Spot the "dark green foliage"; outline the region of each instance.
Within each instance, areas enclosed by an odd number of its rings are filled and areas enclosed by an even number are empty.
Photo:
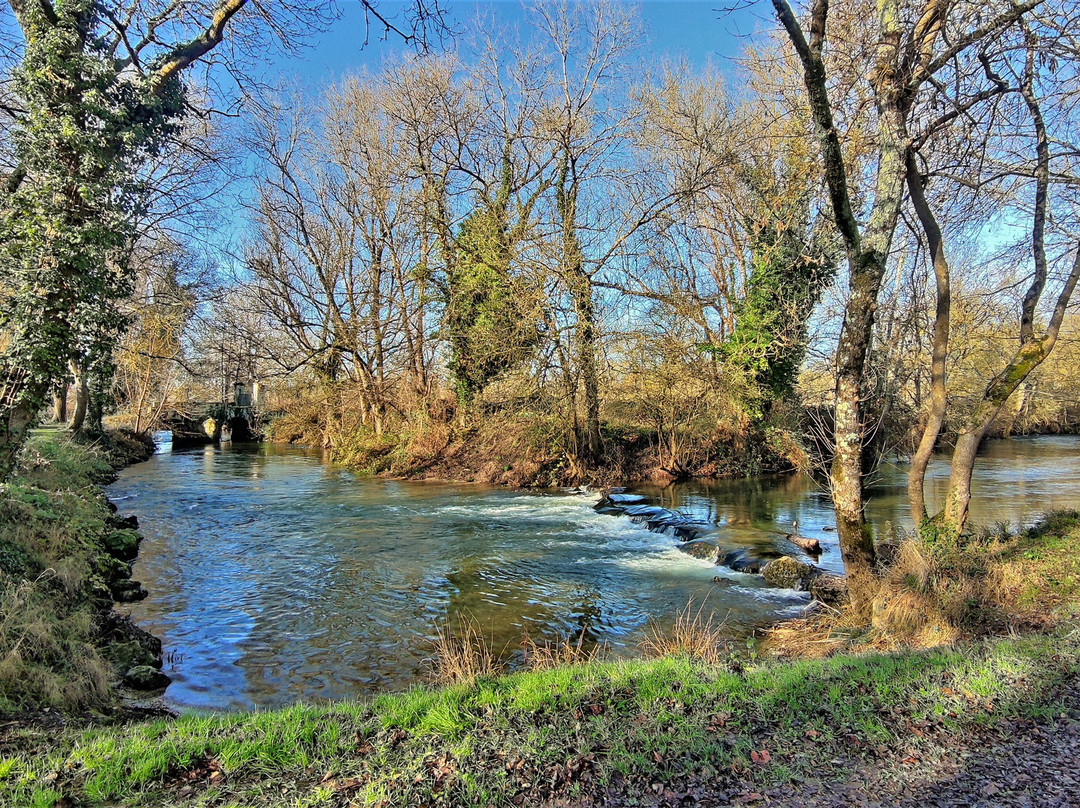
[[[806,349],[807,323],[825,287],[831,280],[836,268],[835,255],[826,240],[811,222],[809,193],[801,193],[789,198],[784,193],[783,185],[761,185],[757,212],[749,222],[751,261],[745,296],[735,307],[736,327],[731,337],[718,348],[721,355],[746,378],[745,404],[754,418],[762,418],[774,401],[791,396]],[[751,180],[751,188],[760,185]]]
[[[26,550],[20,545],[0,536],[0,571],[12,578],[27,578],[39,570]]]
[[[32,413],[40,407],[52,381],[66,376],[68,361],[74,359],[97,378],[109,377],[112,347],[125,324],[116,304],[129,292],[128,253],[135,237],[133,220],[143,207],[146,189],[140,178],[140,168],[175,132],[183,107],[183,89],[176,79],[154,90],[147,79],[105,55],[105,44],[98,39],[100,4],[87,0],[56,3],[48,14],[37,4],[29,4],[20,20],[26,39],[23,59],[14,73],[11,89],[24,113],[11,130],[17,166],[0,204],[0,246],[5,258],[0,264],[0,324],[9,338],[0,357],[13,403]],[[6,416],[0,428],[8,429]]]
[[[512,269],[514,236],[509,225],[510,168],[507,160],[501,187],[494,202],[480,207],[463,222],[457,240],[457,254],[448,265],[445,289],[446,323],[451,350],[449,365],[459,405],[471,409],[476,398],[492,380],[526,360],[538,339],[537,309],[533,296]]]

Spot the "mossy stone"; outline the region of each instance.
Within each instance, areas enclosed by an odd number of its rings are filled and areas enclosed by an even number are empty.
[[[137,556],[140,537],[135,531],[127,529],[112,530],[104,536],[103,545],[107,552],[114,557],[124,561],[134,560]]]
[[[814,567],[789,556],[784,556],[768,563],[762,570],[762,574],[768,584],[781,588],[802,590],[811,577],[816,573]]]
[[[124,684],[134,689],[146,691],[163,689],[171,683],[171,678],[163,672],[148,665],[139,665],[128,670],[123,676]]]

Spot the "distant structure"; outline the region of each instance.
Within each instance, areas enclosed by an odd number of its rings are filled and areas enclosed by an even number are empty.
[[[237,380],[233,385],[231,399],[218,402],[185,402],[175,405],[170,413],[163,415],[162,428],[173,432],[173,446],[194,445],[234,441],[238,442],[256,440],[260,434],[258,411],[261,389],[260,383]]]

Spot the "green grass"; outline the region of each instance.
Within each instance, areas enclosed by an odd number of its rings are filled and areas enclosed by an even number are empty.
[[[1003,556],[1003,560],[1010,568],[1009,582],[1015,584],[1017,600],[1020,606],[1065,611],[1070,615],[1080,614],[1080,538],[1080,513],[1074,510],[1051,513],[1035,527],[1023,532]]]
[[[27,739],[25,753],[0,758],[0,805],[52,806],[63,796],[84,805],[316,805],[348,798],[360,804],[510,805],[517,795],[530,805],[556,794],[571,798],[618,774],[645,782],[689,777],[720,778],[744,772],[765,780],[788,780],[827,770],[831,760],[933,742],[911,732],[916,723],[949,732],[1011,716],[1053,714],[1057,687],[1078,670],[1080,642],[1075,632],[988,641],[966,648],[785,663],[764,662],[739,673],[681,658],[598,663],[475,681],[472,685],[410,691],[363,701],[222,716],[186,715],[176,720],[96,728],[52,738]],[[765,767],[751,762],[751,751],[768,750],[771,760]]]

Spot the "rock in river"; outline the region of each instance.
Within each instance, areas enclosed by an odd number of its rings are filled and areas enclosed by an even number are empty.
[[[809,592],[814,599],[835,607],[844,606],[848,601],[848,592],[845,579],[841,576],[825,573],[813,577],[809,583]]]
[[[611,493],[606,496],[607,500],[612,503],[627,505],[632,504],[641,503],[644,499],[643,495],[619,493]]]
[[[696,558],[714,562],[717,560],[718,548],[716,544],[710,541],[703,539],[697,539],[680,544],[678,549]]]
[[[762,570],[762,575],[770,585],[787,589],[804,590],[811,578],[818,574],[815,567],[788,556],[784,556],[768,563]]]
[[[717,560],[719,565],[728,567],[734,571],[751,574],[760,573],[768,561],[752,554],[747,549],[739,549],[728,552]]]
[[[124,580],[116,583],[111,587],[111,593],[115,601],[122,603],[132,603],[140,601],[148,597],[149,593],[140,582],[132,580]]]

